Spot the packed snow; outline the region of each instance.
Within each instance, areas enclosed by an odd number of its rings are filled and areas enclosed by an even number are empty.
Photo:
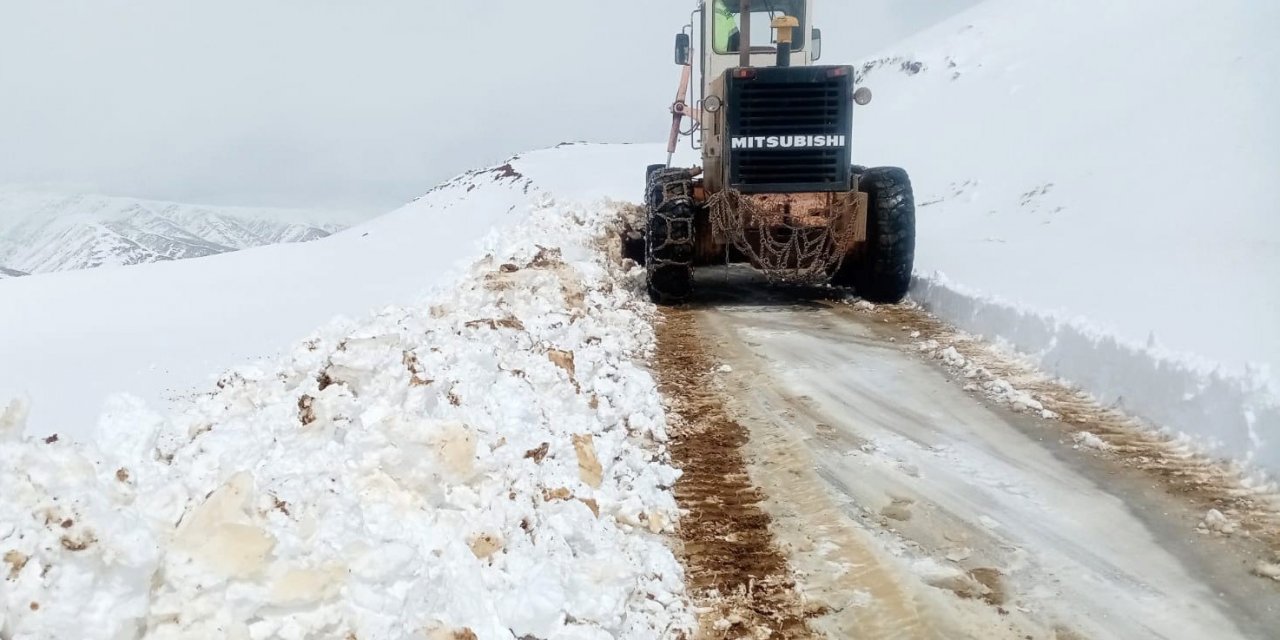
[[[905,166],[912,174],[918,206],[919,240],[914,298],[965,330],[1003,341],[1036,358],[1040,366],[1159,426],[1190,434],[1217,453],[1280,472],[1280,286],[1280,227],[1273,208],[1280,197],[1280,129],[1272,112],[1280,97],[1279,4],[1235,0],[1209,4],[1188,0],[1086,1],[990,0],[865,62],[860,75],[877,99],[855,115],[856,162]]]
[[[449,284],[409,306],[386,306],[362,321],[334,320],[276,360],[231,368],[205,393],[186,398],[170,413],[133,396],[114,395],[87,444],[22,436],[30,405],[22,399],[9,402],[0,417],[0,570],[0,636],[11,638],[231,637],[236,638],[514,638],[669,637],[691,626],[680,566],[663,542],[678,514],[670,489],[678,474],[666,461],[663,406],[642,358],[654,346],[641,269],[624,266],[604,248],[617,207],[559,202],[508,168],[466,177],[381,222],[387,232],[396,224],[457,219],[474,237],[450,239],[478,258],[452,281],[433,273],[456,253],[429,254],[431,233],[420,234],[406,268],[419,263],[418,282]],[[529,171],[556,171],[557,159],[534,157]],[[305,249],[326,257],[345,246],[323,248],[324,240]],[[351,243],[378,231],[376,225],[346,234]],[[227,268],[247,258],[227,255]]]

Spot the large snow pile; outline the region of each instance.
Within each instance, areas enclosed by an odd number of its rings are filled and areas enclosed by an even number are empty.
[[[202,206],[105,196],[57,194],[13,187],[0,187],[0,271],[14,271],[13,275],[128,265],[206,256],[270,244],[309,241],[324,237],[358,222],[359,215],[330,212]]]
[[[1083,1],[990,0],[864,64],[862,81],[876,91],[876,102],[856,113],[855,154],[862,163],[901,165],[912,172],[919,208],[916,299],[967,330],[1004,340],[1036,358],[1044,368],[1156,423],[1192,435],[1220,453],[1280,472],[1280,217],[1280,125],[1273,114],[1280,101],[1280,43],[1273,32],[1280,23],[1280,4],[1245,0],[1209,3],[1190,0]]]
[[[73,637],[236,638],[584,638],[668,636],[690,625],[680,567],[660,537],[677,515],[670,488],[677,474],[665,461],[663,412],[652,377],[636,362],[654,342],[640,288],[642,270],[624,270],[601,249],[605,228],[616,220],[616,208],[559,204],[535,190],[520,204],[519,217],[479,245],[487,255],[451,286],[415,305],[386,307],[364,322],[338,321],[314,333],[281,359],[228,371],[210,393],[189,399],[169,418],[124,395],[112,400],[92,445],[21,439],[26,404],[14,401],[0,420],[0,573],[0,636],[7,638]],[[495,194],[502,214],[531,183],[513,178],[494,182],[470,176],[474,198],[431,200],[409,213],[491,220]]]

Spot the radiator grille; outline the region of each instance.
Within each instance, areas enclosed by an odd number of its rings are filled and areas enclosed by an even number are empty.
[[[729,149],[731,186],[743,192],[836,191],[848,188],[850,176],[851,86],[849,75],[830,77],[825,68],[760,68],[755,79],[730,78],[727,120],[729,138],[778,138],[783,143],[765,148]],[[843,146],[807,146],[803,148],[787,148],[796,136],[843,136]]]

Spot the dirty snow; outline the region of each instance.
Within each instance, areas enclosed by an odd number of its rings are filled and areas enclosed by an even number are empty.
[[[1217,453],[1280,472],[1280,331],[1280,243],[1274,203],[1280,200],[1280,130],[1272,113],[1280,96],[1279,4],[1238,0],[1216,3],[1159,0],[1054,2],[1047,0],[990,0],[867,61],[862,78],[877,98],[855,115],[855,156],[860,164],[903,166],[910,170],[916,190],[920,225],[914,298],[950,322],[1033,355],[1040,367],[1089,389],[1103,403],[1132,411],[1153,422],[1194,436]]]
[[[490,234],[480,245],[487,254],[450,287],[413,306],[388,306],[359,321],[335,319],[278,359],[232,368],[209,393],[189,397],[168,413],[132,396],[113,396],[88,443],[23,437],[28,403],[10,402],[0,417],[0,574],[0,636],[7,638],[173,638],[512,637],[587,638],[666,636],[691,625],[680,566],[662,541],[678,515],[670,489],[678,473],[667,463],[665,421],[654,382],[640,360],[654,343],[638,269],[623,270],[596,247],[617,208],[560,204],[537,192],[526,198],[524,222]],[[485,218],[483,196],[452,213]]]
[[[1016,411],[1035,413],[1046,419],[1053,419],[1058,416],[1048,409],[1029,392],[1019,388],[976,361],[972,361],[961,354],[955,345],[974,342],[975,338],[963,332],[952,332],[947,338],[949,343],[945,345],[936,338],[917,340],[914,345],[917,352],[939,361],[945,367],[956,373],[964,382],[964,390],[971,392],[980,392],[998,404],[1004,405]],[[874,314],[874,307],[855,307]],[[912,332],[912,338],[920,338],[919,332]],[[907,307],[914,308],[911,302],[906,302]]]
[[[1078,447],[1100,451],[1107,451],[1113,449],[1112,445],[1106,443],[1103,439],[1092,433],[1085,431],[1075,433],[1072,437]]]

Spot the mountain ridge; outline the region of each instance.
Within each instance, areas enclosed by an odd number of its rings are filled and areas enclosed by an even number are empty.
[[[333,212],[283,209],[211,206],[85,194],[72,195],[33,190],[0,188],[0,277],[20,277],[25,275],[205,257],[264,245],[312,241],[329,236],[359,221],[359,216]]]

